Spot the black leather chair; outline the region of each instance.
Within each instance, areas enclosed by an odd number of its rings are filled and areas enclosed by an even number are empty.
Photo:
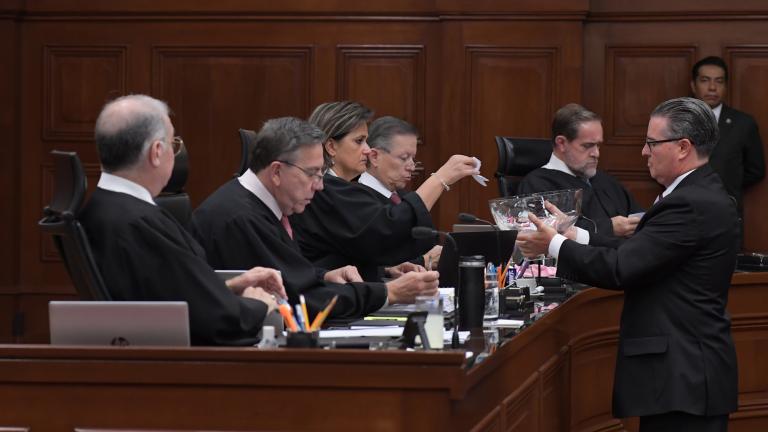
[[[179,152],[175,157],[174,166],[171,177],[165,187],[161,192],[154,200],[159,206],[166,210],[183,226],[187,229],[192,213],[190,198],[185,189],[189,171],[188,152],[183,142]]]
[[[257,133],[254,130],[240,129],[238,130],[241,141],[241,163],[238,172],[233,176],[238,177],[244,173],[250,167],[250,155],[256,140]]]
[[[494,175],[498,179],[499,195],[503,197],[516,195],[518,187],[523,177],[533,170],[542,166],[548,162],[552,152],[552,143],[550,139],[530,138],[518,138],[495,136],[498,152],[498,166]]]
[[[111,300],[93,256],[85,231],[76,218],[83,202],[87,187],[86,178],[80,161],[76,153],[70,152],[52,151],[55,167],[55,179],[53,197],[50,204],[43,209],[44,217],[38,222],[41,230],[52,235],[54,242],[81,299],[86,300]]]

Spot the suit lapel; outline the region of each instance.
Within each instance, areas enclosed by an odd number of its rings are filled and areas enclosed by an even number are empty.
[[[722,147],[726,145],[729,141],[728,138],[732,130],[733,126],[733,121],[732,112],[731,108],[724,104],[723,105],[720,116],[718,120],[719,140],[713,152],[719,153],[724,151]]]

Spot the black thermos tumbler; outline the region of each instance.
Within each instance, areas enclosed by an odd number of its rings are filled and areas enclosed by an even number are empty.
[[[485,261],[484,256],[478,255],[473,256],[463,256],[459,258],[459,284],[458,289],[459,325],[459,329],[463,331],[483,327],[483,322],[485,301],[484,280],[484,275]]]

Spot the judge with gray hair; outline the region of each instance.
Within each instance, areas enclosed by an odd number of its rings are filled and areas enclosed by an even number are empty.
[[[167,104],[146,95],[129,95],[117,99],[105,105],[96,122],[95,135],[102,171],[97,187],[80,214],[80,220],[87,234],[95,260],[111,297],[119,301],[186,301],[188,305],[192,343],[198,345],[252,345],[256,342],[265,317],[275,306],[275,295],[286,297],[280,274],[272,269],[256,267],[224,283],[207,264],[204,251],[173,217],[155,204],[154,200],[169,180],[174,166],[174,157],[180,146],[180,140],[175,138]]]

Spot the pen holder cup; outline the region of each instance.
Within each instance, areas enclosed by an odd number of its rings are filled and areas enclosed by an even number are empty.
[[[319,332],[315,331],[316,332],[288,332],[286,339],[286,347],[291,348],[314,348],[318,347],[319,337]]]

